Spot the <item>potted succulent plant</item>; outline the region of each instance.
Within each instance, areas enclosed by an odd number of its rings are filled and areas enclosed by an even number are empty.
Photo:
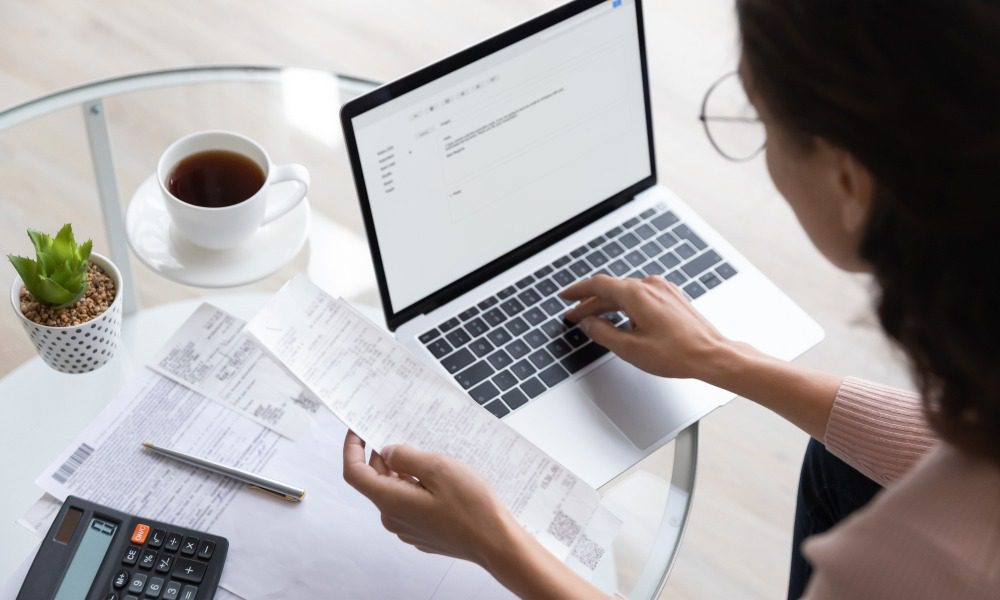
[[[82,373],[91,371],[103,365],[112,358],[119,342],[121,329],[122,279],[119,270],[109,259],[91,251],[93,243],[89,240],[79,245],[75,241],[71,225],[65,224],[54,237],[32,230],[27,231],[36,253],[35,260],[19,256],[7,255],[18,275],[11,286],[11,302],[14,310],[43,360],[53,369],[66,373]]]

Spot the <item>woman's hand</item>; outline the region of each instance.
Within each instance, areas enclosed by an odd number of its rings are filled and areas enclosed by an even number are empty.
[[[382,456],[372,451],[370,463],[365,462],[364,442],[353,432],[348,432],[344,443],[343,474],[345,481],[371,500],[379,510],[384,527],[405,542],[425,552],[440,554],[472,561],[486,567],[498,552],[509,551],[508,535],[513,535],[519,527],[485,481],[462,463],[444,455],[425,452],[406,445],[385,447]]]
[[[679,288],[660,277],[616,279],[606,275],[599,275],[577,283],[562,291],[561,296],[568,300],[579,300],[580,304],[564,315],[568,320],[578,322],[582,330],[593,340],[644,371],[665,377],[710,379],[713,368],[733,344],[698,312]],[[623,311],[631,321],[631,329],[619,329],[607,320],[599,318],[603,313]]]

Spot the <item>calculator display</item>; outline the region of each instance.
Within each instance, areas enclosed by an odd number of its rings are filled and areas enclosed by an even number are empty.
[[[71,561],[61,584],[53,600],[77,600],[85,597],[92,585],[103,560],[118,528],[118,524],[98,518],[92,518]]]

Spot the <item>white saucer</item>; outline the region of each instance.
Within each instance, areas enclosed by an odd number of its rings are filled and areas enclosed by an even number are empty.
[[[150,269],[171,280],[190,286],[208,288],[222,288],[239,286],[257,281],[275,272],[288,263],[298,254],[307,240],[310,209],[307,199],[286,215],[261,228],[240,247],[226,250],[210,250],[193,245],[176,231],[168,214],[155,175],[151,175],[137,189],[128,207],[126,218],[126,231],[129,244],[136,256]]]

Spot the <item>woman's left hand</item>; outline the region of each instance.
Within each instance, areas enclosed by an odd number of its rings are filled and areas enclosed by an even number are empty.
[[[519,527],[485,481],[465,465],[448,456],[426,452],[404,445],[385,447],[382,455],[372,452],[370,462],[366,463],[364,442],[353,432],[348,432],[344,442],[343,473],[345,481],[371,500],[379,510],[384,527],[405,542],[425,552],[440,554],[473,561],[485,567],[501,552],[509,549],[504,543]]]

